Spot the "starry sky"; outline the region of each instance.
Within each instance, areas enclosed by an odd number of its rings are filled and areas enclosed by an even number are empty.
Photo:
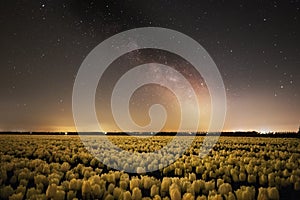
[[[207,51],[215,62],[223,78],[227,96],[227,114],[223,131],[247,130],[266,131],[297,131],[300,124],[300,20],[300,0],[269,1],[265,0],[237,1],[193,1],[189,0],[181,1],[174,0],[154,1],[105,1],[81,0],[67,1],[63,0],[35,1],[7,1],[0,1],[0,67],[0,131],[75,131],[72,113],[72,91],[75,78],[80,65],[91,50],[104,40],[122,31],[140,27],[164,27],[184,33],[199,42]],[[169,53],[152,50],[142,50],[126,54],[112,63],[103,80],[99,83],[96,98],[96,106],[99,119],[105,122],[107,131],[117,131],[118,129],[112,120],[107,99],[110,95],[112,85],[129,67],[150,61],[170,65],[188,77],[202,102],[204,113],[209,117],[209,95],[201,76],[193,71],[185,60]],[[146,86],[135,93],[130,104],[130,108],[138,124],[145,125],[149,120],[146,110],[152,103],[161,102],[171,114],[164,128],[165,131],[176,129],[178,122],[178,106],[173,94],[164,88]],[[169,73],[166,77],[175,82],[176,77]]]

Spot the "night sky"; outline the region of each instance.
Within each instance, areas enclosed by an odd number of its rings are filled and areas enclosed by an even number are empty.
[[[223,131],[247,130],[266,131],[297,131],[300,124],[300,104],[300,4],[299,0],[269,1],[264,0],[256,1],[178,1],[174,0],[158,1],[105,1],[53,1],[7,1],[0,1],[0,56],[0,131],[75,131],[72,113],[72,91],[75,78],[80,65],[91,50],[104,40],[117,33],[134,28],[143,27],[164,27],[184,33],[199,42],[207,51],[215,62],[223,78],[227,96],[227,115]],[[109,88],[112,83],[109,75],[116,74],[117,78],[130,64],[135,65],[149,61],[166,63],[190,75],[200,99],[206,99],[203,94],[207,92],[200,76],[189,70],[189,64],[180,58],[165,52],[149,51],[131,52],[114,62],[104,78],[108,80],[103,87]],[[142,125],[148,121],[146,110],[154,99],[160,99],[175,117],[169,121],[164,130],[173,130],[177,125],[178,109],[171,107],[176,103],[171,93],[162,88],[145,88],[136,93],[131,103],[133,113],[137,114],[136,122]],[[108,132],[118,130],[110,120],[111,115],[107,113],[108,106],[103,102],[101,88],[95,97],[99,119],[106,120]],[[146,100],[145,104],[133,106]]]

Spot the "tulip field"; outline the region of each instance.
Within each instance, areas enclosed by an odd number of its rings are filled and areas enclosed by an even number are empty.
[[[159,154],[155,155],[151,161],[144,157],[134,161],[108,151],[104,153],[97,146],[97,136],[92,140],[91,149],[86,148],[78,136],[62,135],[0,135],[0,199],[18,200],[27,199],[86,199],[127,200],[168,199],[175,200],[179,199],[194,200],[206,199],[211,200],[252,200],[257,199],[261,200],[274,199],[299,199],[300,195],[300,139],[296,138],[248,137],[225,137],[221,136],[210,152],[204,157],[199,157],[200,149],[205,137],[197,136],[189,147],[181,152],[182,143],[175,143],[172,147],[179,153],[166,159]],[[111,142],[126,151],[144,153],[153,152],[162,148],[172,140],[172,136],[155,136],[147,138],[142,138],[130,136],[108,136]],[[91,151],[100,156],[106,155],[107,159],[112,159],[115,165],[126,169],[137,168],[137,173],[129,173],[125,171],[120,171],[106,165],[92,155]],[[180,136],[184,142],[186,136]],[[144,167],[139,167],[139,163],[143,163]],[[162,166],[153,171],[157,166]]]

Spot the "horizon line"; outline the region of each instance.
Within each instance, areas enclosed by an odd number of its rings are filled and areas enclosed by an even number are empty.
[[[59,131],[48,131],[40,130],[42,131],[36,130],[38,131],[19,130],[0,130],[0,133],[128,133],[150,133],[155,131],[79,131],[81,132],[75,131],[63,131],[65,130]],[[266,131],[248,130],[227,130],[223,131],[195,131],[197,132],[193,131],[160,131],[155,133],[172,133],[176,132],[183,133],[254,133],[252,132],[261,133],[265,133],[263,134],[270,133],[299,133],[299,131],[290,131],[292,130],[286,131]]]

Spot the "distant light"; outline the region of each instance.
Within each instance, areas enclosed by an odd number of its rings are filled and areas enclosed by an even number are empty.
[[[65,135],[68,135],[68,132],[65,132]]]
[[[267,130],[262,130],[258,132],[261,134],[267,134],[271,133],[271,131]]]

